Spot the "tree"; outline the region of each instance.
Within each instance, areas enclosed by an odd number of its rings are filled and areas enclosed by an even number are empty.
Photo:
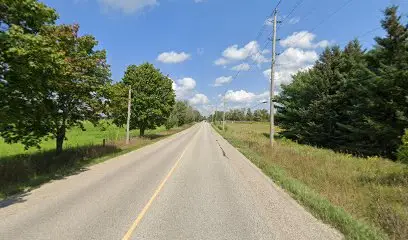
[[[370,84],[371,78],[366,78],[374,75],[368,69],[364,54],[358,41],[352,41],[346,47],[343,52],[339,47],[335,46],[324,51],[315,65],[311,70],[296,74],[292,83],[283,87],[283,91],[278,100],[279,104],[277,119],[284,130],[281,134],[286,137],[294,139],[300,142],[327,147],[339,150],[346,150],[356,152],[362,150],[361,146],[357,146],[355,142],[362,141],[368,137],[362,129],[366,129],[365,123],[367,116],[361,106],[366,106],[368,97],[367,88]]]
[[[0,0],[0,26],[3,28],[0,28],[0,32],[4,32],[8,30],[12,25],[20,27],[24,30],[25,33],[38,33],[45,25],[49,24],[53,24],[58,17],[57,13],[53,9],[48,7],[44,4],[39,2],[36,0],[22,0],[18,1],[12,0]]]
[[[284,130],[281,134],[286,137],[294,139],[302,143],[307,143],[362,155],[377,155],[395,158],[395,154],[405,129],[408,125],[408,31],[407,26],[403,25],[395,7],[385,9],[385,17],[381,23],[386,32],[386,37],[376,37],[377,46],[367,53],[362,50],[357,40],[350,42],[343,50],[336,46],[325,50],[311,70],[297,73],[292,83],[282,87],[283,91],[278,100],[279,104],[278,109],[277,119]]]
[[[188,119],[187,118],[187,114],[188,106],[187,102],[183,101],[177,101],[176,103],[173,111],[178,121],[177,124],[177,126],[181,126],[187,123]]]
[[[375,102],[375,109],[372,109],[373,114],[372,121],[372,128],[379,132],[378,137],[383,140],[381,144],[387,156],[393,155],[400,142],[400,138],[404,133],[404,129],[408,127],[408,102],[407,98],[408,94],[408,30],[407,26],[401,23],[401,18],[398,14],[398,8],[395,6],[387,8],[384,12],[385,18],[380,22],[386,33],[386,37],[375,37],[377,43],[373,50],[369,52],[368,57],[369,64],[378,76],[376,88],[371,89],[377,98]]]
[[[106,53],[102,50],[93,50],[98,43],[92,35],[78,36],[79,25],[44,26],[37,34],[27,34],[22,27],[12,25],[6,32],[5,43],[6,47],[2,57],[7,67],[4,73],[0,89],[1,97],[0,103],[2,112],[0,126],[1,135],[7,143],[22,142],[26,147],[37,146],[45,138],[51,137],[56,139],[56,154],[61,153],[67,129],[77,125],[83,129],[83,121],[88,120],[95,124],[102,117],[105,87],[109,80],[110,72],[109,67],[106,63]],[[30,3],[34,1],[24,1]]]
[[[14,32],[19,32],[20,37],[25,39],[30,38],[33,40],[41,41],[41,39],[36,37],[36,35],[43,27],[54,23],[58,16],[56,12],[42,3],[40,3],[36,0],[26,0],[22,1],[8,0],[0,0],[0,89],[5,82],[4,76],[7,70],[17,62],[12,62],[13,59],[7,58],[6,54],[10,49],[14,47],[11,43],[14,42],[10,38],[16,35],[10,35],[10,28],[13,28]],[[19,59],[19,61],[25,60],[28,64],[28,58],[24,59]],[[24,64],[21,61],[17,63]]]
[[[172,85],[171,79],[164,75],[157,69],[153,65],[148,63],[143,64],[138,66],[134,65],[130,65],[126,71],[123,80],[123,86],[130,86],[132,89],[132,101],[130,129],[140,129],[140,135],[143,137],[146,129],[155,129],[156,127],[164,124],[172,111],[175,101],[175,94]],[[126,124],[125,119],[117,115],[113,116],[118,124]],[[113,102],[111,103],[115,105],[117,103]]]
[[[201,121],[203,118],[199,111],[190,106],[187,101],[176,101],[173,110],[170,115],[166,122],[166,128],[169,129],[177,125],[177,126],[181,126],[185,124]]]
[[[108,88],[107,111],[107,113],[108,117],[113,119],[113,123],[119,127],[123,127],[126,123],[127,119],[128,107],[128,92],[130,87],[125,85],[123,82],[116,82],[118,83],[111,84]]]
[[[253,116],[252,112],[250,108],[247,109],[246,117],[246,121],[253,121]]]
[[[173,111],[170,115],[165,124],[166,129],[168,130],[172,128],[178,124],[178,120],[176,115],[174,113],[174,109]]]

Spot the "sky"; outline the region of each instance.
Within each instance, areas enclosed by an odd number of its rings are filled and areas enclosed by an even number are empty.
[[[271,56],[271,41],[268,40],[272,32],[272,24],[269,18],[278,1],[273,0],[84,0],[42,0],[45,4],[56,9],[60,17],[58,24],[69,24],[78,23],[80,27],[80,34],[92,34],[99,42],[98,49],[106,49],[108,61],[111,67],[113,81],[120,81],[128,65],[150,62],[171,78],[178,99],[188,101],[207,116],[216,109],[222,109],[222,99],[225,95],[227,108],[240,108],[244,107],[269,108],[268,104],[257,104],[268,99],[269,93]],[[290,84],[292,74],[311,67],[325,47],[336,44],[343,46],[350,40],[358,38],[365,49],[369,49],[375,44],[373,37],[385,35],[380,25],[384,9],[392,4],[399,5],[403,20],[407,22],[408,0],[283,0],[278,9],[278,20],[283,22],[278,25],[277,36],[276,84],[275,93],[279,94],[281,84]]]

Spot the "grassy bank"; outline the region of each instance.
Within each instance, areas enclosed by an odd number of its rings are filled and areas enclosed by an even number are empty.
[[[279,139],[272,150],[269,146],[269,126],[265,123],[258,123],[248,124],[236,123],[227,125],[227,131],[223,132],[216,128],[228,141],[236,147],[277,183],[285,189],[298,201],[310,210],[314,215],[337,228],[349,239],[408,239],[408,169],[406,165],[379,158],[359,158],[344,154],[336,153],[332,151],[298,144],[287,140]]]
[[[124,139],[125,133],[125,129],[116,127],[113,125],[108,125],[96,127],[87,123],[85,132],[79,129],[72,129],[67,133],[68,139],[64,145],[64,152],[56,158],[55,153],[55,142],[51,140],[43,142],[40,149],[32,148],[26,151],[21,144],[7,144],[2,141],[0,143],[0,199],[4,199],[8,196],[30,190],[52,180],[59,179],[86,170],[86,167],[107,160],[111,158],[142,147],[155,142],[187,128],[192,125],[187,125],[182,127],[166,130],[163,126],[153,130],[146,131],[146,136],[142,138],[138,137],[138,131],[131,131],[131,145],[126,145]],[[105,145],[103,145],[103,139],[105,139]]]

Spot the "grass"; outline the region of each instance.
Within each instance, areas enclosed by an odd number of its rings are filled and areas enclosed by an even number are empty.
[[[166,130],[163,126],[153,130],[149,130],[145,132],[145,137],[141,138],[137,136],[138,131],[131,131],[131,145],[126,145],[124,139],[125,133],[125,129],[116,127],[113,125],[105,125],[105,127],[94,127],[91,123],[85,123],[86,132],[76,128],[72,129],[67,133],[68,139],[64,144],[64,152],[56,158],[55,153],[55,144],[53,140],[44,141],[41,146],[41,149],[33,148],[27,150],[20,144],[7,144],[0,141],[0,200],[12,195],[18,194],[29,191],[49,181],[62,178],[85,170],[88,166],[105,161],[116,156],[129,152],[155,142],[187,128],[191,125]],[[103,143],[103,139],[107,139],[104,147]]]
[[[98,145],[103,143],[103,139],[106,139],[108,142],[117,141],[124,138],[125,134],[125,128],[120,128],[115,125],[110,123],[104,120],[100,125],[95,127],[89,122],[84,123],[86,130],[85,132],[78,128],[73,128],[67,132],[67,139],[64,143],[64,148],[67,149],[79,147],[89,145]],[[35,154],[42,151],[55,150],[55,139],[49,139],[41,143],[41,150],[33,147],[25,151],[23,144],[7,144],[0,136],[0,158],[5,157],[23,154]],[[150,135],[155,134],[161,132],[165,130],[164,125],[154,130],[146,130],[146,135]],[[131,136],[137,136],[139,132],[138,130],[131,130]]]
[[[236,147],[277,183],[289,192],[292,197],[309,209],[315,216],[332,225],[338,229],[349,239],[408,239],[408,169],[407,165],[380,158],[359,158],[325,149],[321,149],[305,145],[301,145],[285,139],[278,139],[272,150],[269,146],[269,127],[267,123],[255,123],[251,124],[235,123],[229,124],[225,132],[216,129],[232,144]]]

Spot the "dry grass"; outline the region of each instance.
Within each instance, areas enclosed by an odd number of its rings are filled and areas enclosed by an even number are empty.
[[[295,198],[311,209],[313,213],[322,219],[329,222],[338,228],[350,239],[376,239],[388,238],[381,233],[386,233],[390,239],[408,239],[408,166],[380,158],[359,158],[344,154],[336,153],[330,150],[320,149],[310,146],[302,145],[283,139],[278,140],[274,148],[270,149],[268,143],[269,126],[265,123],[258,123],[250,124],[236,123],[228,125],[228,130],[221,134],[259,166],[276,181],[293,194]],[[302,187],[307,190],[299,191]]]

